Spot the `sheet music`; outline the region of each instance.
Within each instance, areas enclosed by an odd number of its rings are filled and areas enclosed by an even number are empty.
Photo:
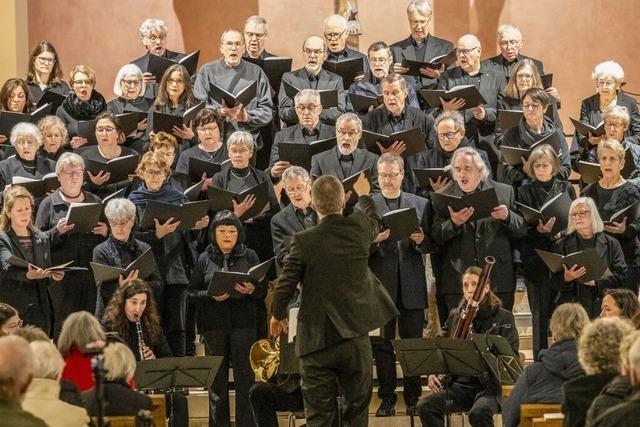
[[[297,333],[297,319],[299,308],[295,307],[290,309],[289,313],[288,322],[288,333],[287,342],[292,343]]]

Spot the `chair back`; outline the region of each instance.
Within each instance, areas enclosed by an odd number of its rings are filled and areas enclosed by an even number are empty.
[[[520,408],[520,427],[533,427],[533,419],[543,417],[547,413],[557,413],[561,412],[561,404],[522,404]]]

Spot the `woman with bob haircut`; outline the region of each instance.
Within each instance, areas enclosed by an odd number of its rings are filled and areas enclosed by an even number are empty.
[[[580,277],[587,273],[589,266],[563,265],[563,271],[553,274],[551,284],[555,289],[560,290],[556,299],[557,303],[572,302],[581,304],[592,319],[598,316],[604,291],[610,288],[623,288],[627,267],[621,247],[617,240],[604,232],[604,226],[593,199],[586,197],[580,197],[572,202],[570,207],[567,234],[555,243],[554,253],[565,255],[591,248],[595,249],[607,265],[611,273],[598,279],[585,282],[579,281]]]
[[[28,68],[26,81],[34,103],[38,103],[43,95],[45,91],[50,91],[67,97],[70,90],[69,86],[64,80],[61,62],[56,50],[52,44],[46,41],[42,41],[32,50],[28,63]]]
[[[600,317],[620,317],[628,319],[632,319],[639,311],[639,303],[637,295],[632,291],[628,289],[609,289],[605,291],[601,306]]]
[[[65,126],[61,119],[57,116],[49,115],[39,120],[37,125],[42,135],[43,144],[38,151],[37,154],[52,161],[57,161],[63,153],[72,151],[68,145],[68,134]]]

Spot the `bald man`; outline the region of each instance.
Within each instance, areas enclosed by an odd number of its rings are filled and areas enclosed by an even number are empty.
[[[340,115],[347,111],[347,93],[344,88],[342,77],[321,68],[327,56],[327,48],[324,40],[316,35],[305,40],[302,47],[302,53],[305,65],[301,68],[284,74],[282,80],[287,82],[299,89],[328,90],[338,90],[338,107],[323,108],[320,118],[321,122],[333,126]],[[281,84],[278,97],[279,101],[279,117],[288,127],[297,124],[299,120],[295,110],[294,100],[286,95],[284,84]]]
[[[331,15],[324,20],[323,27],[323,34],[328,50],[326,62],[336,62],[354,58],[361,58],[363,66],[363,74],[356,76],[356,81],[360,79],[369,72],[368,63],[364,54],[346,46],[347,39],[349,35],[348,24],[347,19],[340,15]],[[350,85],[353,82],[346,82],[346,85]]]
[[[442,106],[436,111],[436,115],[443,111],[458,110],[464,116],[466,134],[467,138],[474,143],[476,147],[487,151],[494,175],[499,161],[499,152],[494,143],[495,135],[495,123],[497,111],[497,101],[502,98],[506,80],[502,72],[493,70],[482,64],[480,60],[482,49],[480,41],[475,35],[467,34],[458,39],[456,47],[458,66],[445,71],[442,75],[438,84],[438,89],[447,90],[460,85],[475,85],[487,104],[471,108],[466,108],[463,99],[453,99],[449,101],[441,100]]]

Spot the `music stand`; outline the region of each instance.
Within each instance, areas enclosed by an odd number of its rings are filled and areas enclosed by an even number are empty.
[[[458,376],[479,376],[487,371],[484,360],[478,351],[475,343],[471,340],[444,338],[416,338],[392,340],[393,347],[405,377],[418,377],[422,375],[443,374]],[[412,427],[414,426],[414,413],[413,408],[408,408],[410,413],[410,422]],[[446,412],[448,421],[450,415],[448,410],[449,398],[447,398]]]
[[[477,348],[493,376],[500,385],[510,385],[514,384],[522,373],[523,369],[520,364],[519,357],[512,348],[504,337],[496,335],[490,335],[479,334],[471,336],[471,340],[475,343]]]

